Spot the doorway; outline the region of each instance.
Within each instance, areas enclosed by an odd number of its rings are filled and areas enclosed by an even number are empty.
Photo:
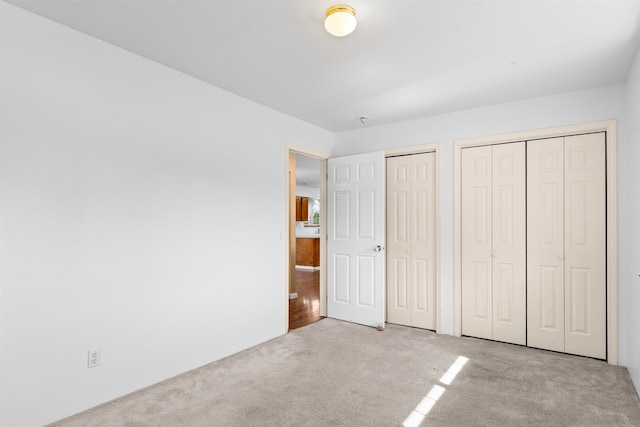
[[[319,320],[323,317],[324,304],[322,300],[321,283],[324,278],[322,253],[324,245],[321,233],[324,223],[323,214],[324,206],[322,194],[324,187],[322,180],[323,158],[296,151],[290,150],[288,154],[289,164],[288,200],[289,210],[289,225],[288,258],[289,262],[288,331],[302,327]]]
[[[319,308],[321,317],[327,316],[328,294],[327,289],[328,277],[331,273],[328,264],[327,237],[330,232],[328,226],[328,177],[335,175],[336,171],[329,173],[328,155],[318,153],[296,147],[288,146],[285,153],[286,170],[289,174],[286,184],[286,209],[287,215],[286,222],[287,226],[285,252],[285,269],[288,275],[285,285],[285,297],[288,303],[290,294],[293,300],[297,294],[291,285],[295,286],[296,224],[295,217],[296,196],[295,183],[297,154],[316,159],[320,161],[320,243],[320,271]],[[402,147],[384,150],[383,156],[388,157],[427,153],[433,153],[435,157],[434,171],[435,175],[435,309],[435,330],[438,334],[441,330],[441,288],[440,255],[441,241],[439,176],[440,172],[440,143],[428,144]],[[289,320],[290,312],[288,304],[285,310],[285,331],[289,331]],[[382,321],[386,321],[386,309],[383,308]],[[384,252],[384,243],[380,247]]]

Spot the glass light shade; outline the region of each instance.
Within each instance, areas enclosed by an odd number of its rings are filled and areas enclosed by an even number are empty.
[[[342,37],[350,34],[355,30],[357,23],[355,16],[355,10],[349,6],[345,5],[337,5],[329,8],[326,13],[326,17],[324,25],[326,30],[332,35],[338,37]]]

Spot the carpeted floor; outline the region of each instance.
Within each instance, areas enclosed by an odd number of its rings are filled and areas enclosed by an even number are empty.
[[[391,325],[382,333],[370,328],[331,319],[325,319],[276,339],[53,424],[59,426],[400,426],[412,412],[418,422],[424,417],[421,426],[611,426],[640,426],[640,403],[626,369],[595,360],[470,338],[456,338],[418,329]],[[448,370],[453,373],[459,369],[459,373],[449,382],[442,377]],[[469,359],[460,369],[463,361],[459,356]]]

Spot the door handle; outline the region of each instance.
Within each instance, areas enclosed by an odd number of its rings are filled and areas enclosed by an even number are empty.
[[[375,252],[380,252],[385,249],[384,248],[384,247],[380,245],[377,245],[374,249]]]

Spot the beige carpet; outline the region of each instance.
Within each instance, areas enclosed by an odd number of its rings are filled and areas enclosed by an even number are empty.
[[[58,426],[400,426],[415,409],[418,422],[426,414],[421,426],[520,426],[525,425],[580,426],[640,426],[640,403],[626,370],[600,361],[476,339],[445,336],[423,330],[391,325],[382,333],[370,328],[325,318],[316,323],[232,356],[163,382],[54,424]],[[459,355],[469,359],[464,366]],[[449,370],[449,380],[442,377]]]

